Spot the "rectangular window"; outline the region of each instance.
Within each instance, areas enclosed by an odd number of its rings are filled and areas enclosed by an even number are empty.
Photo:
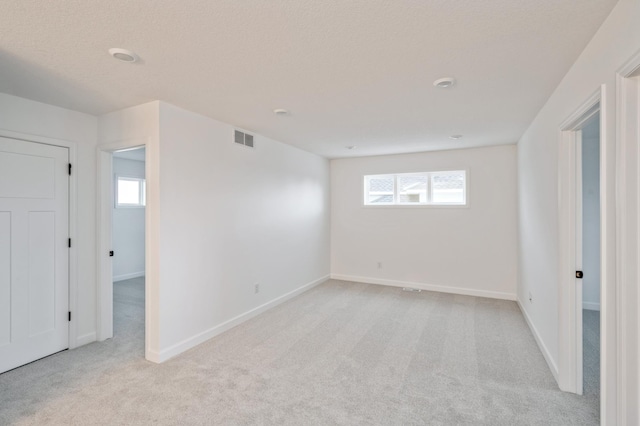
[[[394,175],[379,175],[377,176],[367,176],[367,188],[365,204],[378,205],[394,204]]]
[[[466,205],[466,171],[448,171],[375,175],[368,175],[364,177],[364,205]]]
[[[116,191],[115,191],[116,207],[144,207],[146,204],[146,188],[145,179],[132,177],[116,176]]]
[[[466,184],[465,173],[464,171],[456,171],[452,172],[439,172],[431,173],[431,186],[432,204],[465,204],[466,200],[465,188]]]

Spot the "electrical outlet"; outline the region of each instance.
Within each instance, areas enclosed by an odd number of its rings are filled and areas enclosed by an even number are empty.
[[[528,293],[528,298],[531,303],[532,303],[533,298],[531,292]]]
[[[377,262],[377,267],[378,269],[382,269],[383,265],[382,267],[382,262],[380,261]]]
[[[260,285],[259,283],[255,283],[254,286],[254,293],[256,294],[260,292]]]

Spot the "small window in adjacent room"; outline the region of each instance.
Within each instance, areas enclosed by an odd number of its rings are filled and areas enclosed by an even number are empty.
[[[127,207],[144,207],[146,204],[146,190],[145,179],[130,177],[117,176],[116,181],[116,192],[115,196],[116,200],[116,207],[120,208]]]
[[[425,206],[434,205],[466,205],[466,171],[447,171],[412,173],[377,175],[368,175],[364,177],[364,204],[371,206],[394,206],[421,205]]]

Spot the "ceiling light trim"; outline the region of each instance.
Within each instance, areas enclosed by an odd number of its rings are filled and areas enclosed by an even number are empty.
[[[441,88],[449,88],[455,85],[456,81],[454,78],[450,77],[444,77],[438,79],[434,81],[433,85],[436,87]]]
[[[130,63],[134,63],[139,60],[139,56],[135,53],[129,50],[120,48],[110,48],[108,51],[113,58],[123,62]]]

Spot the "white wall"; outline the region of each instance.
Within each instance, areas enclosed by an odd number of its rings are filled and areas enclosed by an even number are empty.
[[[229,322],[304,286],[316,284],[329,277],[329,167],[328,160],[258,135],[254,139],[256,148],[252,149],[233,143],[233,127],[162,102],[160,108],[160,282],[161,360],[174,355],[224,330]],[[260,284],[260,293],[254,294],[255,283]]]
[[[349,280],[394,285],[404,285],[449,292],[511,299],[515,299],[517,274],[517,220],[516,145],[399,155],[331,160],[332,219],[331,224],[331,265],[332,277]],[[363,175],[375,174],[449,170],[466,169],[468,173],[468,208],[455,207],[363,207]],[[378,269],[378,262],[382,262],[382,268]]]
[[[583,129],[582,148],[582,186],[583,202],[582,207],[583,229],[583,244],[582,269],[584,273],[583,284],[583,309],[600,310],[600,274],[601,270],[600,261],[600,181],[599,177],[600,169],[599,164],[600,158],[599,151],[600,147],[599,138],[599,114]]]
[[[606,97],[601,104],[605,110],[603,129],[607,143],[602,152],[601,164],[605,174],[601,195],[606,206],[602,217],[603,225],[609,232],[601,243],[606,252],[604,273],[608,282],[615,283],[615,176],[615,127],[616,119],[615,80],[616,72],[640,47],[640,3],[636,0],[620,0],[607,19],[538,114],[519,142],[518,148],[520,237],[520,282],[518,294],[522,306],[531,322],[552,367],[557,364],[559,355],[558,318],[559,271],[558,186],[558,155],[559,125],[604,84]],[[615,373],[615,321],[608,321],[606,333],[609,339],[606,343],[603,370],[610,372],[603,383],[607,397],[608,412],[601,413],[608,424],[616,424],[614,399],[616,392]],[[615,286],[610,286],[606,295],[607,310],[615,315]],[[529,291],[533,294],[533,304],[526,301]]]
[[[153,102],[102,116],[99,122],[100,143],[136,139],[147,140],[147,268],[146,272],[148,320],[147,358],[159,362],[190,348],[300,291],[325,280],[329,274],[329,165],[328,160],[255,134],[255,150],[233,143],[233,127],[162,102]],[[260,287],[259,293],[253,293],[256,282]]]
[[[29,141],[31,135],[62,140],[77,144],[77,160],[73,167],[77,177],[77,237],[73,247],[77,252],[77,290],[76,301],[77,307],[74,316],[76,320],[76,335],[71,337],[77,345],[85,344],[95,340],[96,325],[95,234],[95,156],[97,117],[5,94],[0,93],[0,133],[6,136],[10,132],[17,132]]]
[[[145,207],[125,208],[116,208],[114,201],[112,217],[113,224],[112,229],[112,235],[113,249],[115,254],[113,260],[113,280],[116,281],[143,276],[145,269]],[[125,177],[145,178],[145,163],[141,161],[113,157],[113,171],[114,177],[120,176]]]

